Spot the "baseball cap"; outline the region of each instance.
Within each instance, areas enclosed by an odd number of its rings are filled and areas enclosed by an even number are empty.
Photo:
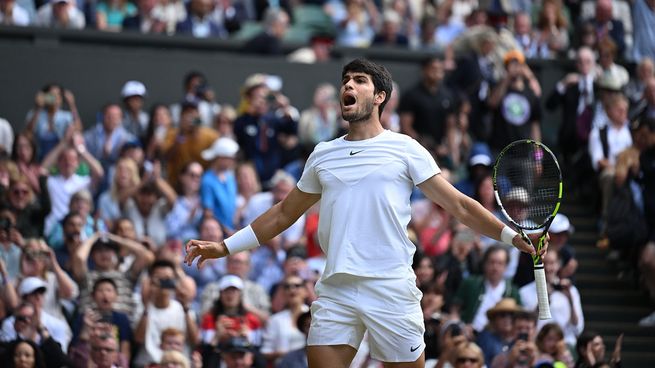
[[[241,290],[245,287],[244,286],[243,280],[239,277],[235,275],[224,275],[219,281],[219,288],[221,291],[231,287],[237,288],[237,289]]]
[[[44,292],[47,290],[47,284],[41,279],[37,277],[26,277],[20,284],[18,290],[20,296],[28,295],[41,290]]]
[[[506,65],[511,61],[516,61],[520,63],[520,64],[524,64],[525,62],[525,57],[523,53],[519,50],[514,49],[507,52],[504,56],[504,64]]]
[[[218,157],[222,157],[235,158],[236,154],[239,149],[239,145],[233,139],[222,137],[214,141],[211,147],[202,151],[200,156],[206,161],[210,161]]]
[[[491,158],[490,156],[486,154],[481,153],[475,155],[470,158],[469,163],[470,166],[480,165],[487,166],[491,166]]]
[[[243,353],[252,351],[252,346],[246,338],[242,337],[232,337],[223,343],[219,345],[219,349],[223,352],[243,352]]]
[[[122,89],[121,94],[122,97],[125,98],[132,96],[139,96],[144,97],[146,94],[146,87],[142,82],[134,80],[130,80],[125,83]]]
[[[549,229],[549,232],[554,233],[572,232],[573,229],[567,216],[558,213],[554,218]]]

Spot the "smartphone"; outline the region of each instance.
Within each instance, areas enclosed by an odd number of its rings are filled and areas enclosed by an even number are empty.
[[[165,279],[161,279],[159,283],[159,286],[164,289],[175,289],[176,286],[175,281],[174,279],[167,278]]]
[[[555,284],[553,284],[553,289],[557,291],[559,291],[563,290],[563,288],[561,284],[559,283]]]
[[[454,337],[458,336],[462,334],[462,330],[460,325],[459,324],[455,324],[450,328],[451,332],[451,338]]]
[[[517,340],[528,341],[528,334],[526,333],[520,333],[519,335],[518,333]]]

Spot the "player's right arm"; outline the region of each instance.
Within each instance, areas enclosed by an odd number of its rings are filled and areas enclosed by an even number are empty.
[[[273,206],[253,221],[250,226],[258,244],[264,243],[275,237],[290,226],[308,209],[320,199],[320,194],[315,194],[302,192],[296,187],[289,194],[286,198]],[[224,257],[230,254],[229,250],[224,241],[219,242],[215,242],[199,240],[190,240],[186,245],[186,253],[185,262],[190,266],[195,258],[200,257],[198,263],[199,268],[205,260]]]

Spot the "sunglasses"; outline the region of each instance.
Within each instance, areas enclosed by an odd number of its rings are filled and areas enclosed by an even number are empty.
[[[478,359],[477,358],[469,357],[458,357],[456,360],[456,364],[473,363],[477,363],[478,361]]]
[[[15,317],[16,321],[21,322],[30,322],[32,318],[33,317],[25,316],[17,316]]]
[[[300,288],[304,287],[304,284],[300,283],[285,283],[284,285],[284,289],[287,290],[293,289]]]

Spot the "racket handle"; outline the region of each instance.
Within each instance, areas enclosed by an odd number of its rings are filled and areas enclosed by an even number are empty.
[[[537,295],[538,303],[538,310],[539,314],[538,317],[540,320],[544,320],[551,319],[551,315],[549,305],[548,293],[544,269],[542,264],[535,266],[534,272]]]

